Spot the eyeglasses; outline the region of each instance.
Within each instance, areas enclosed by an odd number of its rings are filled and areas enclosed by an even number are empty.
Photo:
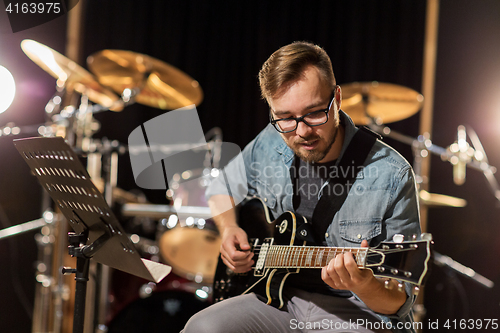
[[[328,108],[311,112],[301,117],[293,117],[281,119],[273,119],[272,112],[270,112],[270,122],[278,132],[283,133],[288,133],[293,131],[297,129],[299,122],[303,122],[307,125],[311,127],[319,126],[325,124],[328,120],[328,115],[331,108],[335,99],[335,90],[333,91],[331,100],[328,106]]]

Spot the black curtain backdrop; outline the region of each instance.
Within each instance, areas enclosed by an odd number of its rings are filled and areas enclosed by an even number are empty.
[[[372,80],[398,84],[421,92],[426,4],[425,0],[260,1],[237,1],[91,0],[85,2],[83,58],[105,49],[120,49],[146,54],[176,67],[197,80],[204,91],[204,100],[197,108],[204,131],[220,126],[226,142],[233,142],[243,148],[268,122],[267,106],[259,94],[257,75],[262,63],[279,47],[297,40],[311,41],[324,47],[331,57],[338,84]],[[496,0],[441,0],[433,130],[433,143],[445,148],[455,141],[457,125],[469,125],[478,133],[492,165],[500,167],[500,156],[497,145],[500,140],[500,64],[497,59],[500,52],[500,2]],[[430,208],[428,230],[434,235],[436,251],[449,256],[495,282],[495,289],[487,289],[468,279],[435,265],[425,289],[425,306],[424,331],[432,331],[428,324],[438,320],[441,330],[447,319],[498,319],[500,311],[500,265],[496,257],[500,250],[500,223],[499,206],[480,172],[468,169],[466,183],[459,187],[452,182],[452,166],[437,156],[431,156],[430,192],[465,198],[468,204],[465,208]],[[36,247],[32,233],[0,244],[1,253],[10,253],[1,259],[1,266],[7,268],[0,278],[6,296],[0,303],[0,330],[8,332],[29,332],[31,326],[29,310],[35,284],[33,263],[36,259]],[[41,190],[13,149],[11,140],[2,139],[2,168],[4,184],[0,202],[13,225],[39,216]],[[54,84],[49,76],[28,60],[28,71],[20,73],[38,85],[25,85],[24,92],[31,97],[17,104],[11,115],[1,115],[2,125],[12,120],[21,125],[43,122],[43,106],[54,92]],[[112,139],[126,144],[131,131],[144,122],[167,111],[134,103],[120,112],[105,112],[95,115],[102,127],[95,137]],[[166,204],[164,191],[139,190],[133,179],[129,157],[126,153],[119,159],[119,186],[124,189],[143,192],[151,203]],[[37,27],[22,34],[23,38],[32,38],[63,53],[65,23],[53,22],[53,29]],[[419,113],[411,117],[388,125],[394,130],[415,138],[419,131]],[[412,164],[413,160],[411,146],[386,138],[386,142],[393,146]],[[11,58],[26,59],[16,43],[12,48]],[[27,296],[25,302],[17,290],[21,288]],[[11,283],[17,276],[21,276],[21,284]],[[16,315],[4,315],[11,308]]]

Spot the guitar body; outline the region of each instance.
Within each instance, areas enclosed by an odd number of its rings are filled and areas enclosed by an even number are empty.
[[[284,213],[274,221],[268,209],[260,199],[254,198],[242,205],[239,212],[239,226],[247,232],[252,251],[256,252],[263,244],[276,245],[291,245],[302,246],[306,244],[312,245],[313,240],[311,231],[306,219],[299,215],[289,212]],[[235,273],[228,269],[219,256],[219,260],[214,279],[213,297],[216,302],[235,296],[252,292],[267,299],[267,303],[281,309],[284,303],[281,292],[289,274],[299,273],[300,268],[277,268],[259,270],[255,268],[248,272],[241,274]],[[256,254],[253,260],[257,260]]]

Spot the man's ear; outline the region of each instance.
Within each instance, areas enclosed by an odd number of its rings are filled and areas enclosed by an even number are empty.
[[[337,110],[340,110],[341,106],[342,98],[342,91],[340,86],[338,85],[336,85],[335,90],[336,90],[335,95],[335,102],[337,105]]]

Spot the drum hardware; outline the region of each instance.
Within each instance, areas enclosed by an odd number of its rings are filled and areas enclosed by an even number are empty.
[[[374,82],[356,82],[342,85],[342,108],[353,120],[358,125],[365,125],[380,134],[411,146],[414,153],[414,168],[418,185],[425,181],[420,175],[420,167],[421,159],[426,157],[431,153],[440,156],[442,160],[450,162],[454,167],[454,180],[457,185],[461,185],[465,179],[465,166],[481,171],[485,175],[496,198],[500,201],[500,186],[493,175],[496,171],[496,168],[488,164],[486,154],[475,132],[471,128],[466,129],[462,125],[458,127],[457,140],[447,148],[443,148],[436,145],[425,135],[421,135],[415,138],[396,132],[383,124],[402,120],[418,112],[422,105],[424,99],[422,95],[411,89],[393,84]],[[424,191],[419,193],[423,203],[438,206],[464,207],[466,203],[461,199],[445,196],[432,194]],[[472,142],[472,148],[466,141],[466,132],[468,132]]]
[[[478,283],[484,287],[490,289],[494,288],[494,282],[477,273],[472,269],[461,264],[448,256],[440,254],[441,253],[433,252],[434,259],[434,263],[439,266],[443,267],[443,266],[464,276]]]
[[[425,205],[430,206],[437,206],[458,207],[465,207],[467,203],[466,200],[446,195],[430,193],[424,190],[420,190],[419,193],[420,202]]]
[[[144,204],[128,203],[123,205],[121,209],[121,213],[125,216],[132,216],[147,217],[159,219],[163,218],[168,217],[173,214],[175,214],[180,217],[186,218],[188,217],[199,218],[203,218],[207,219],[211,217],[211,213],[210,208],[206,207],[187,206],[183,206],[178,208],[177,209],[170,205],[150,204]]]
[[[46,211],[41,218],[20,224],[2,229],[0,232],[0,240],[6,238],[18,235],[23,233],[32,231],[43,227],[51,224],[58,221],[57,216],[51,211]],[[48,243],[47,238],[43,242]]]
[[[157,240],[161,256],[168,264],[172,266],[175,273],[197,283],[209,283],[214,275],[221,241],[216,227],[211,218],[210,207],[182,206],[178,208],[168,205],[142,204],[127,203],[122,206],[121,212],[123,216],[146,217],[160,219]]]
[[[486,154],[478,141],[477,136],[472,129],[467,129],[472,133],[470,137],[474,137],[474,142],[472,146],[461,144],[467,148],[459,148],[458,141],[445,148],[433,144],[432,141],[422,134],[415,139],[392,130],[389,127],[372,124],[367,125],[373,130],[380,134],[394,139],[412,146],[416,160],[427,157],[431,153],[441,157],[441,160],[449,162],[455,166],[460,163],[467,167],[477,170],[483,173],[487,179],[491,189],[496,198],[500,201],[500,186],[493,175],[497,172],[497,168],[488,164]],[[418,178],[420,169],[418,162],[414,166],[415,173],[417,177],[417,184],[423,180]],[[455,201],[456,207],[463,207],[466,202]],[[430,198],[424,193],[424,200]],[[438,201],[436,205],[440,205]]]
[[[48,137],[61,136],[66,138],[74,150],[88,158],[88,171],[93,174],[92,178],[101,188],[109,205],[115,201],[126,202],[144,202],[144,200],[128,192],[118,188],[116,182],[116,167],[118,152],[103,151],[100,143],[91,139],[94,133],[99,130],[100,124],[94,120],[93,114],[106,110],[121,111],[125,106],[137,102],[160,108],[179,108],[174,103],[183,103],[183,105],[199,104],[202,99],[202,93],[198,83],[171,66],[144,55],[133,54],[136,64],[150,63],[150,70],[141,72],[142,78],[138,80],[134,73],[134,83],[124,89],[118,89],[119,97],[110,90],[99,83],[94,76],[70,60],[53,50],[41,44],[31,40],[26,40],[20,45],[27,56],[56,79],[56,92],[46,105],[45,111],[50,120],[47,124],[37,127],[36,132],[40,135]],[[5,135],[14,135],[21,130],[9,123],[1,133]],[[74,101],[74,92],[81,94],[79,102]],[[142,70],[140,66],[135,66],[131,71]],[[102,171],[106,172],[104,179],[99,178]],[[41,277],[40,280],[47,284],[50,279],[45,279]],[[198,219],[195,223],[199,227],[203,224]],[[55,323],[55,332],[62,329]],[[54,299],[55,303],[62,304],[62,300]],[[99,163],[99,159],[103,159],[103,168]],[[38,266],[43,270],[44,262]],[[104,290],[99,297],[103,299]],[[184,220],[190,221],[189,215]],[[124,57],[130,56],[131,52]],[[98,282],[101,286],[103,281]],[[43,235],[39,238],[45,239]]]

